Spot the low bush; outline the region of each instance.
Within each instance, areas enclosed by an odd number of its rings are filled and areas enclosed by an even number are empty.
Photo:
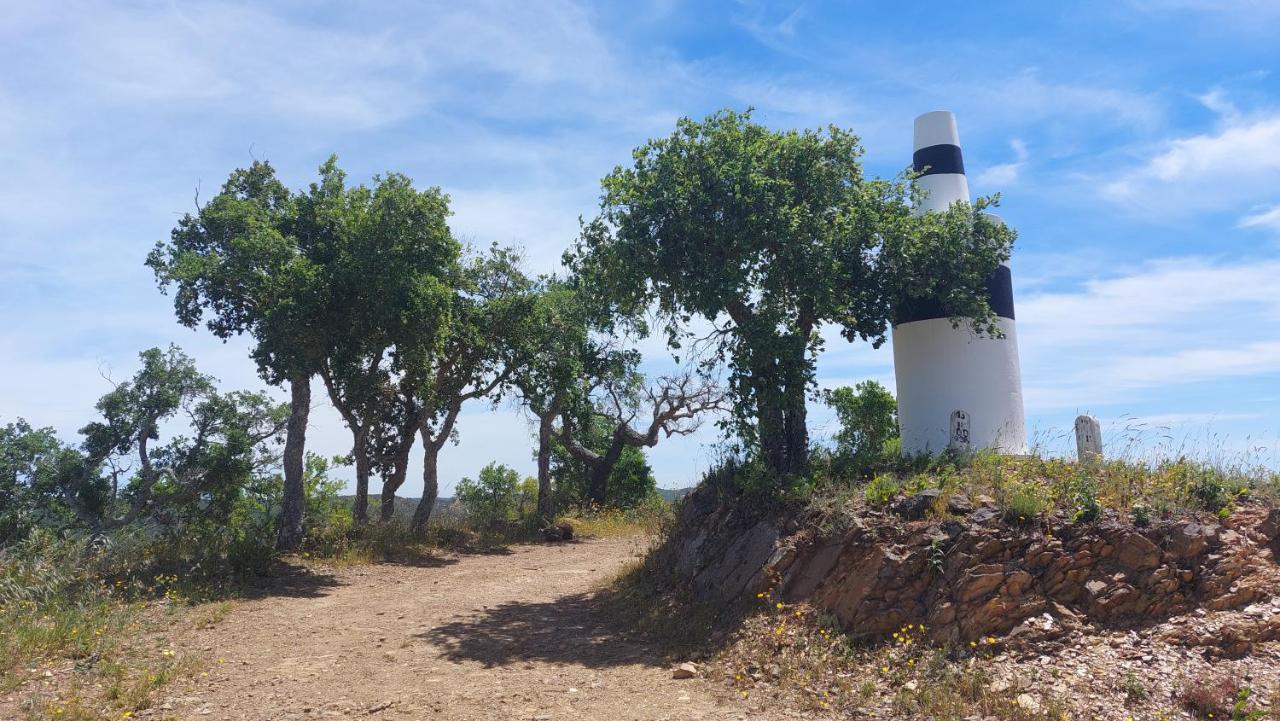
[[[898,492],[900,488],[900,481],[891,474],[878,474],[866,486],[864,492],[865,498],[868,504],[875,506],[887,504]]]

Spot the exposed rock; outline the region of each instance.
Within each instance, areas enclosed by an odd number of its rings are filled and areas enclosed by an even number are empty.
[[[1020,708],[1028,713],[1035,714],[1039,713],[1041,709],[1041,704],[1038,698],[1028,693],[1021,693],[1016,698],[1016,703]]]
[[[1203,525],[1193,522],[1178,525],[1166,538],[1166,547],[1171,556],[1178,561],[1200,555],[1209,547],[1210,543],[1217,540],[1217,526]]]
[[[893,506],[893,512],[906,520],[918,520],[924,518],[930,509],[936,505],[942,496],[942,491],[938,489],[927,489],[897,501]]]
[[[790,601],[805,601],[834,616],[850,634],[867,638],[889,633],[908,623],[925,623],[938,640],[956,642],[1009,633],[1016,642],[1050,643],[1085,624],[1129,628],[1195,611],[1241,608],[1271,599],[1280,587],[1280,568],[1270,544],[1279,533],[1280,514],[1262,506],[1241,506],[1226,527],[1188,518],[1138,530],[1114,512],[1103,513],[1095,523],[1073,523],[1064,517],[1050,518],[1047,527],[1021,528],[995,522],[1001,511],[975,498],[978,507],[961,520],[902,522],[872,510],[843,520],[837,530],[823,537],[808,526],[797,532],[785,520],[760,517],[749,504],[720,503],[714,492],[698,490],[685,502],[677,530],[668,541],[672,567],[690,582],[696,596],[719,601],[753,597],[759,591],[774,590]],[[899,501],[892,511],[903,518],[927,517],[927,510],[941,499],[941,492],[927,491]],[[1237,654],[1245,644],[1228,641],[1214,653]],[[1280,605],[1270,617],[1256,616],[1258,622],[1280,619]]]
[[[698,669],[695,663],[686,662],[678,665],[672,670],[672,679],[688,679],[696,676]]]
[[[1150,541],[1140,534],[1136,533],[1130,533],[1125,536],[1118,547],[1117,560],[1124,567],[1135,570],[1142,570],[1159,566],[1160,556],[1159,549]],[[1099,553],[1102,558],[1110,554],[1104,553]],[[1103,548],[1113,548],[1108,545]]]
[[[973,523],[978,524],[986,524],[999,518],[1000,512],[997,508],[990,506],[984,506],[975,511],[969,516],[969,520]]]
[[[951,513],[957,515],[966,515],[972,512],[974,507],[972,502],[965,496],[956,494],[949,497],[947,503],[947,510]]]
[[[960,583],[960,590],[956,593],[957,600],[964,604],[986,595],[1000,586],[1004,581],[1004,575],[1002,567],[989,564],[975,567],[969,570],[965,577]]]

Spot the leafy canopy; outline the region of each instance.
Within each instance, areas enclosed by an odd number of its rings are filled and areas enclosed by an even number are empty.
[[[776,131],[754,122],[750,112],[721,111],[701,121],[681,118],[674,133],[636,148],[631,167],[618,167],[603,180],[599,216],[584,225],[576,245],[564,257],[607,317],[645,329],[644,314],[653,308],[673,350],[696,338],[712,364],[723,357],[729,366],[736,428],[749,440],[758,433],[767,441],[786,432],[793,456],[803,453],[804,395],[811,390],[822,325],[835,324],[845,338],[883,344],[897,304],[906,298],[939,298],[952,316],[972,319],[975,329],[992,330],[992,313],[986,301],[985,280],[1008,254],[1013,233],[977,212],[989,203],[958,204],[944,214],[911,215],[912,185],[907,176],[889,180],[864,177],[858,137],[844,129]]]
[[[887,442],[898,436],[896,401],[891,393],[875,380],[860,381],[855,387],[839,387],[824,394],[824,401],[834,409],[841,427],[835,437],[838,452],[853,461],[856,468],[866,468],[882,455]]]
[[[456,496],[467,512],[479,525],[490,526],[516,519],[521,492],[521,480],[519,474],[514,470],[498,463],[489,463],[478,473],[478,479],[464,478],[459,482],[456,491]]]

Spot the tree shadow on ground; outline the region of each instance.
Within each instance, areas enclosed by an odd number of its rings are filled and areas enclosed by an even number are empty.
[[[662,666],[667,664],[659,648],[630,629],[602,603],[602,594],[578,593],[547,602],[511,602],[488,608],[480,617],[463,619],[438,626],[416,636],[444,648],[442,656],[453,662],[478,661],[488,668],[516,663],[537,661],[561,664],[572,664],[595,668],[636,664]]]
[[[285,561],[279,561],[264,575],[249,575],[199,581],[185,593],[188,597],[201,602],[232,600],[253,600],[274,597],[307,598],[319,598],[327,595],[329,589],[343,585],[332,573]]]

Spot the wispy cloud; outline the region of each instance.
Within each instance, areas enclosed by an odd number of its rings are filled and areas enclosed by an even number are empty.
[[[1093,344],[1151,342],[1168,340],[1171,334],[1181,337],[1214,332],[1224,325],[1266,320],[1248,332],[1266,328],[1280,316],[1280,286],[1271,280],[1280,276],[1280,260],[1243,263],[1216,262],[1205,258],[1189,257],[1154,261],[1122,275],[1086,281],[1076,290],[1042,293],[1018,299],[1018,313],[1026,325],[1057,348]]]
[[[1150,149],[1148,159],[1120,172],[1116,179],[1100,184],[1102,194],[1111,201],[1141,212],[1183,216],[1196,212],[1225,211],[1274,198],[1275,189],[1280,182],[1280,111],[1268,110],[1243,115],[1218,92],[1202,96],[1201,101],[1219,114],[1219,127],[1212,131],[1167,139]]]
[[[1269,228],[1275,230],[1280,230],[1280,204],[1243,217],[1236,225],[1240,228],[1251,228],[1260,227]]]
[[[1038,294],[1018,301],[1019,326],[1024,366],[1037,369],[1027,393],[1029,402],[1039,408],[1084,407],[1135,400],[1150,390],[1164,393],[1183,385],[1280,374],[1280,287],[1269,280],[1280,274],[1280,259],[1253,263],[1223,263],[1201,258],[1180,258],[1154,262],[1123,275],[1087,282],[1077,290]]]
[[[1015,158],[1013,162],[998,164],[989,167],[977,175],[975,182],[979,188],[1005,188],[1017,182],[1023,168],[1028,160],[1028,154],[1025,142],[1016,138],[1011,140],[1009,144],[1014,153]]]

